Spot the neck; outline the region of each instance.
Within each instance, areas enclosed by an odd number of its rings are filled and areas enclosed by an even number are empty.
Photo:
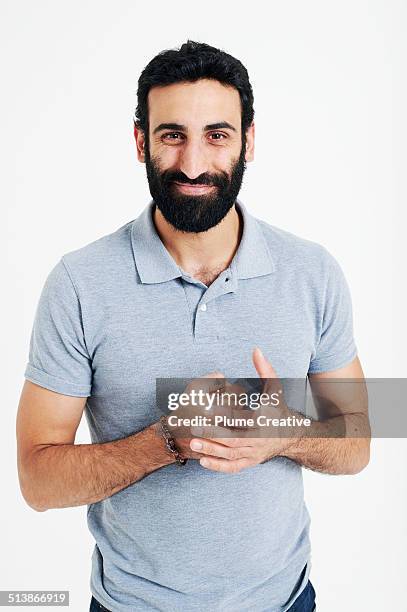
[[[216,226],[205,232],[195,233],[180,232],[167,222],[159,209],[155,205],[153,218],[158,233],[164,245],[178,265],[185,271],[192,274],[203,269],[226,269],[230,264],[239,245],[243,227],[243,222],[234,204],[222,221]]]

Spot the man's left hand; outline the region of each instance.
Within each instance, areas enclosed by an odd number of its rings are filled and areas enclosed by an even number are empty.
[[[205,436],[200,438],[194,437],[190,442],[191,449],[205,455],[200,460],[200,464],[204,467],[216,471],[230,473],[236,473],[248,467],[255,466],[281,454],[296,442],[296,438],[276,436],[270,437],[253,437],[253,433],[245,436],[245,431],[239,430],[239,437],[233,437],[233,428],[214,426],[201,428],[191,428],[191,432],[195,435]],[[260,349],[256,348],[253,353],[253,362],[260,378],[267,379],[263,392],[270,394],[281,388],[277,375],[271,364],[263,355]],[[273,409],[273,417],[280,418],[286,418],[295,414],[286,405],[282,397],[279,405]],[[238,411],[243,412],[247,415],[247,411]],[[227,432],[227,437],[223,436]]]

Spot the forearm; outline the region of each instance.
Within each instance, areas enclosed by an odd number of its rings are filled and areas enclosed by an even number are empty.
[[[339,417],[335,417],[322,422],[313,421],[311,426],[303,435],[296,438],[288,448],[280,454],[295,461],[301,465],[312,470],[329,474],[354,474],[359,472],[369,463],[370,447],[370,431],[367,419],[364,414],[349,414]]]
[[[31,506],[39,511],[94,503],[112,495],[143,478],[152,472],[166,465],[173,463],[174,459],[166,448],[165,443],[155,424],[124,439],[98,444],[71,444],[43,445],[33,451],[24,474],[20,474],[26,499]]]

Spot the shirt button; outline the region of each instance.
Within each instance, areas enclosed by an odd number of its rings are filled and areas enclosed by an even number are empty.
[[[200,307],[200,310],[204,312],[207,310],[207,306],[206,304],[202,304]]]

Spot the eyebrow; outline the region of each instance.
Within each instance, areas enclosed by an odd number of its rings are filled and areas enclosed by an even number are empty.
[[[163,130],[176,130],[188,132],[188,128],[184,125],[176,123],[161,123],[154,129],[153,134]],[[229,123],[224,121],[223,122],[219,122],[211,124],[206,125],[203,129],[203,131],[206,131],[220,129],[229,129],[235,132],[237,131],[235,127]]]

